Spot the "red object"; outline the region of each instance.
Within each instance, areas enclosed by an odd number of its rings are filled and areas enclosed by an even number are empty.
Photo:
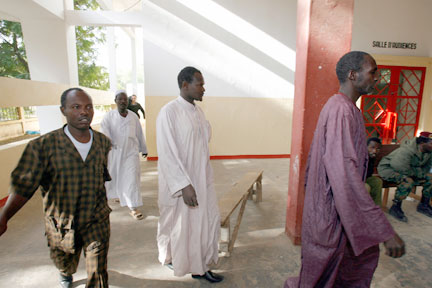
[[[7,201],[8,197],[9,196],[4,197],[6,198],[0,199],[0,207],[3,207]]]
[[[396,130],[398,114],[394,112],[386,112],[386,116],[382,135],[382,144],[391,144],[392,140],[392,139],[396,138]]]
[[[220,155],[210,156],[210,159],[213,160],[235,159],[267,159],[286,158],[290,158],[290,154],[279,154],[275,155]],[[148,162],[149,161],[157,161],[159,157],[147,157]]]
[[[421,132],[419,136],[421,136],[427,138],[432,138],[432,133],[430,132],[422,131],[424,132]]]

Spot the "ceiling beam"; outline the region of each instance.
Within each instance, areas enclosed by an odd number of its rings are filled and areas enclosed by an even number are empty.
[[[70,25],[81,26],[105,26],[134,27],[139,27],[143,25],[143,13],[139,11],[118,12],[112,11],[88,11],[66,10],[65,15],[66,23]]]

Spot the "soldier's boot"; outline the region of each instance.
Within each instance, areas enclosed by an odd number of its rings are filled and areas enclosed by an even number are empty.
[[[408,218],[405,215],[401,208],[402,200],[398,200],[394,199],[393,202],[394,203],[390,209],[388,213],[398,220],[402,222],[408,222]]]
[[[430,198],[428,197],[422,196],[421,200],[417,207],[417,212],[418,212],[432,218],[432,208],[430,205]]]

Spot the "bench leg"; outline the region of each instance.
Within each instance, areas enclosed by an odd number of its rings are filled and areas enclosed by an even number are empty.
[[[248,191],[248,200],[254,200],[254,196],[256,193],[256,191],[255,182],[250,189]]]
[[[254,200],[255,203],[262,202],[262,176],[259,176],[256,181],[253,185],[249,194],[248,200]]]
[[[262,175],[260,176],[259,177],[256,182],[256,188],[255,192],[256,196],[255,201],[256,203],[261,202],[262,202]]]
[[[232,237],[229,242],[228,251],[230,254],[233,249],[234,245],[234,244],[236,240],[238,233],[240,225],[245,208],[247,201],[248,195],[242,199],[242,204],[240,208],[239,213],[237,217],[236,223],[233,230]]]
[[[383,211],[388,212],[387,204],[388,200],[389,188],[384,188],[383,198],[381,207]]]
[[[219,245],[219,251],[223,253],[225,255],[223,256],[229,257],[230,255],[229,251],[228,251],[231,235],[230,223],[230,219],[228,217],[228,219],[225,224],[226,225],[221,226],[221,234]]]

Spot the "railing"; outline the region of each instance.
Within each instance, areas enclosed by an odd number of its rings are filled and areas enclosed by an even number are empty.
[[[7,121],[18,120],[20,119],[19,110],[17,107],[9,107],[7,108],[1,108],[0,111],[0,122]]]
[[[8,107],[6,108],[0,108],[0,140],[6,140],[24,135],[30,131],[39,131],[39,124],[36,115],[36,107]]]

